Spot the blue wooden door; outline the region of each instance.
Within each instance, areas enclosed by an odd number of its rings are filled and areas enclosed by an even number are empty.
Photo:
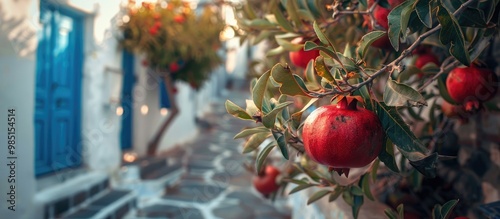
[[[82,67],[83,57],[82,53],[83,35],[83,17],[68,10],[53,6],[41,1],[40,18],[43,28],[39,35],[39,42],[37,54],[35,121],[35,172],[37,176],[80,165],[81,161],[80,112]]]
[[[121,102],[123,110],[122,119],[122,124],[120,138],[121,150],[128,150],[132,148],[133,140],[133,94],[132,92],[135,81],[135,77],[134,70],[135,67],[134,62],[135,60],[133,54],[123,50],[122,60],[123,78],[123,82],[121,98]]]

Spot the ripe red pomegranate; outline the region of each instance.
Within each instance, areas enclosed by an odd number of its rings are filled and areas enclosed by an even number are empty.
[[[395,7],[404,1],[402,0],[390,0],[388,1],[391,7],[391,9],[388,9],[383,7],[379,5],[376,6],[373,12],[373,16],[376,21],[377,24],[382,27],[387,31],[389,28],[388,15],[393,7]],[[392,50],[393,48],[388,37],[388,33],[386,35],[378,39],[371,44],[371,46],[382,49],[390,49]],[[366,15],[364,16],[365,20],[365,21],[364,25],[368,26],[369,31],[372,31],[374,29],[371,24],[370,17],[371,16]],[[375,1],[373,1],[368,1],[370,7],[374,2]]]
[[[306,153],[314,160],[319,163],[328,166],[340,174],[344,173],[348,177],[349,168],[363,167],[369,164],[377,157],[381,150],[383,145],[384,133],[381,123],[376,114],[363,108],[357,108],[357,100],[346,97],[340,100],[337,105],[329,105],[320,107],[311,113],[304,122],[303,131],[302,135]]]
[[[156,26],[154,26],[149,29],[149,33],[153,36],[157,35],[159,30],[160,29]]]
[[[495,95],[498,89],[498,84],[499,80],[496,74],[492,70],[484,68],[480,68],[473,65],[470,67],[458,67],[452,70],[447,77],[446,84],[449,95],[454,101],[460,104],[464,104],[466,110],[471,111],[479,109],[481,103],[492,99]]]
[[[253,177],[253,184],[257,191],[258,191],[265,196],[269,195],[279,189],[279,186],[276,181],[277,177],[280,173],[280,172],[276,167],[268,165],[262,173]]]
[[[180,67],[178,63],[176,62],[172,62],[169,66],[170,73],[174,73],[180,70]]]
[[[307,63],[308,65],[309,61],[314,59],[320,55],[319,50],[315,50],[305,51],[302,47],[301,49],[297,51],[293,51],[289,52],[289,57],[292,63],[296,66],[304,69],[307,68]],[[305,42],[302,38],[297,38],[292,41],[292,43],[299,43],[301,44]]]

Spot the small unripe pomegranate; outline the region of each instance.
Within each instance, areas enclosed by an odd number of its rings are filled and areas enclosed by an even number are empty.
[[[320,107],[311,113],[305,120],[302,133],[305,150],[309,157],[321,164],[326,165],[341,174],[344,173],[348,176],[349,168],[363,167],[372,162],[379,154],[384,144],[384,132],[380,121],[375,113],[366,109],[357,107],[357,99],[348,100],[348,96],[340,100],[337,105],[328,105]]]
[[[480,109],[480,104],[493,98],[498,90],[498,77],[492,70],[484,68],[479,68],[475,66],[470,67],[458,67],[452,70],[447,77],[446,84],[448,92],[451,98],[456,102],[464,105],[466,110],[469,111]]]
[[[280,173],[280,172],[276,167],[268,165],[262,173],[253,177],[253,184],[256,190],[258,191],[265,196],[269,195],[279,189],[279,186],[276,181],[277,177]]]

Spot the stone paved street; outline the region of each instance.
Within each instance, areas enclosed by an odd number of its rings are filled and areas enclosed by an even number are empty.
[[[251,125],[251,122],[238,120],[227,114],[223,104],[227,98],[244,107],[244,100],[248,98],[248,93],[231,91],[229,95],[212,104],[212,111],[202,119],[210,124],[209,127],[201,128],[198,137],[186,145],[181,146],[185,152],[182,159],[186,170],[177,183],[165,189],[163,195],[139,201],[136,211],[131,212],[126,218],[225,218],[230,219],[234,218],[243,219],[264,218],[268,219],[277,218],[291,218],[290,209],[284,205],[285,201],[279,199],[274,203],[262,197],[252,186],[252,174],[243,168],[243,164],[246,158],[241,153],[243,139],[233,140],[233,136],[240,131],[243,127]],[[162,190],[157,192],[162,195]]]

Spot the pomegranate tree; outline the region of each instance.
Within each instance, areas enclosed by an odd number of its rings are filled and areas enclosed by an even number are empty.
[[[491,55],[495,50],[492,42],[496,42],[499,12],[498,1],[490,0],[481,1],[371,0],[333,1],[316,5],[308,1],[290,0],[286,1],[249,1],[237,8],[238,23],[237,32],[250,43],[265,42],[269,49],[262,61],[265,71],[251,73],[258,76],[251,81],[251,98],[242,107],[228,100],[225,105],[229,114],[256,123],[256,127],[246,128],[234,137],[246,139],[243,152],[252,154],[256,169],[262,168],[269,155],[279,159],[273,151],[281,153],[285,166],[292,171],[283,171],[281,185],[291,194],[313,187],[307,205],[327,196],[331,203],[341,197],[353,210],[345,214],[356,218],[365,198],[391,206],[385,212],[389,218],[399,218],[406,213],[417,213],[416,218],[449,218],[453,215],[473,214],[471,207],[482,203],[482,190],[464,192],[463,185],[474,181],[474,188],[481,188],[480,176],[462,170],[466,165],[456,160],[461,141],[455,131],[462,127],[454,124],[470,117],[472,122],[477,124],[476,136],[480,136],[481,126],[474,113],[481,115],[479,110],[500,110],[497,105],[489,103],[497,91],[498,78],[492,70],[498,63]],[[473,64],[477,60],[488,63],[489,67],[479,67]],[[422,74],[428,77],[411,77],[415,74]],[[471,112],[465,112],[465,108],[476,108]],[[433,63],[437,68],[424,67]],[[451,147],[455,153],[446,153]],[[486,147],[477,143],[476,148]],[[304,45],[299,50],[297,44]],[[362,215],[367,218],[373,215]]]

